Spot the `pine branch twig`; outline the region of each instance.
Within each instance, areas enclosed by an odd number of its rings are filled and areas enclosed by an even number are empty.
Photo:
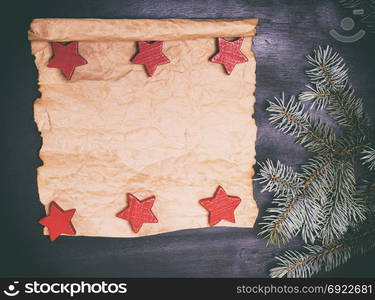
[[[276,267],[270,270],[270,277],[274,278],[289,277],[310,277],[323,270],[327,272],[330,271],[349,260],[354,255],[362,254],[375,247],[375,229],[371,228],[363,232],[356,232],[346,239],[326,246],[316,245],[306,245],[304,248],[305,251],[292,250],[288,250],[282,255],[276,257],[279,266]]]
[[[309,277],[324,269],[328,271],[347,261],[352,255],[372,248],[375,243],[375,234],[371,231],[363,231],[370,222],[374,228],[375,216],[375,174],[369,177],[371,181],[364,180],[359,184],[355,169],[360,159],[369,171],[375,170],[375,148],[371,140],[372,135],[368,116],[364,112],[362,99],[356,97],[354,90],[348,82],[348,69],[341,56],[329,47],[320,47],[307,57],[308,63],[312,66],[306,73],[310,80],[308,90],[299,95],[298,103],[293,95],[287,103],[284,96],[269,102],[270,123],[283,133],[296,137],[296,143],[303,146],[314,155],[306,164],[301,167],[301,172],[296,172],[291,168],[278,162],[274,164],[269,160],[260,165],[260,182],[265,185],[263,190],[275,193],[274,206],[267,209],[263,219],[260,235],[268,239],[268,243],[284,244],[300,233],[306,244],[304,252],[289,250],[277,258],[279,266],[271,270],[271,277]],[[312,109],[325,109],[335,122],[343,129],[337,138],[334,129],[318,119],[313,119],[301,104],[305,101],[312,101]]]

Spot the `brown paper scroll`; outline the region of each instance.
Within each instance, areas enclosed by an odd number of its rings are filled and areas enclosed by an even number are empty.
[[[235,223],[220,221],[219,226],[253,227],[258,211],[253,195],[252,177],[254,173],[256,128],[254,118],[255,58],[251,48],[257,20],[187,20],[175,19],[153,20],[49,19],[37,19],[32,22],[29,34],[39,76],[41,98],[34,102],[35,119],[43,140],[40,156],[44,164],[38,170],[38,187],[41,202],[47,207],[53,199],[64,209],[77,209],[72,222],[79,236],[129,237],[155,234],[170,231],[208,226],[208,213],[199,203],[200,199],[212,196],[218,185],[222,186],[228,194],[240,197],[242,201],[235,211]],[[46,67],[53,52],[50,45],[52,41],[79,41],[79,53],[88,61],[87,65],[77,67],[71,81],[66,80],[58,69]],[[145,223],[137,234],[133,233],[128,222],[115,217],[117,213],[126,207],[126,193],[131,193],[140,199],[154,195],[156,200],[152,209],[159,223]],[[226,75],[222,65],[209,62],[209,58],[217,52],[215,37],[234,37],[245,36],[241,51],[248,57],[248,62],[237,65],[230,76]],[[159,66],[153,77],[148,77],[142,65],[136,65],[129,62],[136,52],[136,40],[164,40],[163,53],[171,60],[170,64]]]

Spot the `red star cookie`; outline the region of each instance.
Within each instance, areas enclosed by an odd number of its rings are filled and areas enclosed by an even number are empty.
[[[137,44],[138,44],[139,52],[131,61],[134,64],[144,64],[148,76],[152,76],[156,70],[157,66],[170,63],[170,61],[162,52],[163,42],[161,41],[150,43],[143,41],[138,41]]]
[[[79,55],[78,50],[78,43],[79,42],[75,41],[65,45],[55,42],[52,43],[53,55],[47,66],[51,68],[56,68],[60,69],[63,74],[66,78],[66,79],[70,80],[73,74],[76,67],[87,64],[87,61],[83,57]]]
[[[129,192],[127,195],[128,206],[123,210],[116,215],[116,216],[125,220],[128,220],[134,232],[137,233],[140,229],[144,223],[157,223],[158,221],[154,214],[152,213],[151,209],[153,205],[155,200],[154,196],[149,197],[141,201],[131,194]]]
[[[199,201],[204,208],[208,210],[209,214],[209,225],[214,226],[222,220],[226,220],[235,223],[234,211],[241,201],[239,197],[227,195],[224,189],[219,185],[215,192],[213,197],[203,199]]]
[[[64,211],[56,202],[52,201],[49,208],[50,210],[49,215],[39,220],[39,224],[47,227],[49,232],[50,240],[53,241],[57,239],[61,234],[75,235],[76,233],[74,226],[72,225],[71,220],[76,210],[72,209]]]
[[[219,63],[223,65],[228,75],[230,75],[234,68],[237,63],[243,63],[248,61],[247,57],[242,53],[240,49],[244,38],[242,37],[238,39],[233,41],[228,41],[223,38],[218,38],[219,52],[209,60],[215,63]]]

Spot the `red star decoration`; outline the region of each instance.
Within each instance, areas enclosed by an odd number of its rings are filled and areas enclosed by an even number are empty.
[[[71,222],[71,220],[76,210],[74,209],[66,210],[64,211],[56,202],[52,201],[50,204],[50,210],[49,215],[39,220],[39,224],[47,227],[49,233],[50,239],[52,242],[58,238],[62,234],[75,235],[76,233],[75,229]]]
[[[213,197],[203,199],[199,201],[204,208],[208,210],[209,214],[209,225],[214,226],[222,220],[226,220],[235,223],[234,211],[241,201],[239,197],[227,195],[224,189],[219,185],[215,192]]]
[[[242,37],[233,41],[228,41],[223,38],[218,38],[219,52],[209,60],[215,63],[219,63],[223,65],[228,75],[230,75],[234,68],[237,63],[243,63],[248,61],[247,57],[242,53],[240,49],[244,38]]]
[[[154,195],[141,201],[131,194],[129,192],[127,195],[128,206],[123,210],[116,215],[116,216],[125,220],[128,220],[134,232],[137,233],[140,229],[144,223],[157,223],[158,221],[154,214],[152,213],[151,209],[153,205],[155,200]]]
[[[144,64],[147,74],[151,77],[154,73],[157,67],[157,66],[170,63],[170,60],[162,53],[163,41],[158,41],[153,43],[149,43],[144,41],[138,41],[137,43],[139,51],[138,54],[130,61],[134,64]]]
[[[53,57],[52,57],[47,66],[51,68],[56,68],[60,69],[63,74],[66,78],[66,79],[70,80],[73,74],[76,67],[87,64],[87,61],[83,57],[79,55],[78,50],[78,43],[79,42],[75,41],[65,45],[56,42],[52,42]]]

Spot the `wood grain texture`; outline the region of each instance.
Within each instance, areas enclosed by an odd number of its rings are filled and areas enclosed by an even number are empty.
[[[37,76],[26,35],[29,24],[34,17],[167,18],[245,18],[256,17],[260,19],[253,49],[257,58],[256,120],[258,128],[257,146],[257,160],[262,161],[269,157],[297,168],[309,156],[302,147],[295,145],[292,138],[284,136],[272,128],[267,121],[266,100],[285,92],[287,96],[301,92],[307,81],[304,71],[307,67],[304,56],[317,46],[329,44],[339,51],[350,67],[351,81],[364,101],[367,110],[375,120],[375,106],[373,102],[375,70],[374,37],[369,34],[354,44],[344,44],[333,39],[328,33],[331,28],[343,33],[339,26],[341,19],[346,16],[352,16],[351,11],[341,8],[336,1],[318,0],[292,0],[288,1],[266,0],[212,0],[128,1],[112,0],[51,2],[47,1],[15,1],[9,1],[15,6],[4,9],[8,16],[3,36],[7,41],[2,68],[6,85],[2,91],[1,117],[2,143],[0,156],[3,160],[1,178],[2,222],[7,225],[2,239],[0,276],[103,276],[126,277],[265,277],[269,268],[273,263],[273,256],[282,250],[276,247],[266,246],[266,241],[256,237],[260,229],[214,228],[181,231],[133,239],[88,238],[84,237],[62,238],[51,244],[47,237],[41,236],[41,229],[37,222],[44,212],[38,200],[35,167],[40,164],[38,157],[41,141],[33,120],[32,106],[34,99],[38,97],[36,80]],[[374,276],[374,251],[356,259],[336,271],[320,276]],[[269,193],[260,194],[261,185],[255,183],[255,197],[260,208],[260,217],[272,199]],[[23,219],[15,221],[20,207],[26,212]],[[288,247],[298,246],[299,242],[297,238]]]

